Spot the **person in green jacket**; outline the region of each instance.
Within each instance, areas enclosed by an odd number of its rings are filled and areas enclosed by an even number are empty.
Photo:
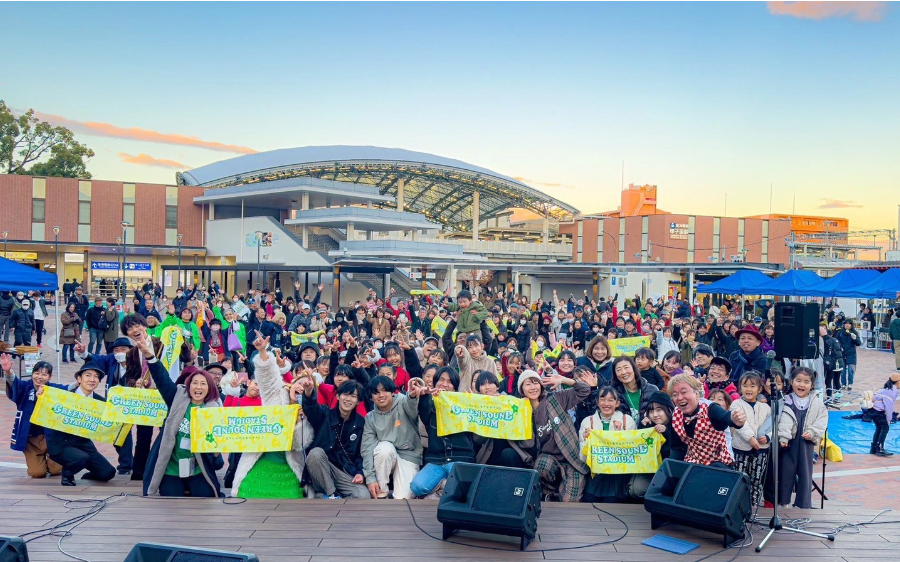
[[[193,317],[193,313],[190,308],[186,308],[181,311],[180,315],[176,315],[174,305],[170,304],[168,309],[169,315],[165,318],[160,326],[161,331],[172,325],[176,325],[184,332],[189,332],[191,335],[191,342],[193,346],[199,350],[201,343],[199,331],[196,323]]]
[[[459,334],[481,333],[481,323],[489,317],[489,311],[479,301],[473,300],[472,295],[468,290],[462,290],[457,294],[456,303],[448,303],[443,306],[450,312],[458,311],[456,329]]]

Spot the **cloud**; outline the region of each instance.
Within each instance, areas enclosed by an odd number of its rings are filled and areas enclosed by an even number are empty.
[[[822,203],[817,208],[824,209],[855,208],[860,208],[864,205],[853,202],[855,201],[832,199],[833,198],[822,198]]]
[[[76,132],[80,132],[88,135],[175,145],[203,148],[216,151],[246,154],[257,153],[254,149],[244,146],[226,144],[218,142],[203,140],[193,136],[159,132],[135,127],[125,128],[107,123],[97,122],[80,122],[61,116],[35,112],[36,117],[56,125],[62,125]]]
[[[877,22],[883,20],[889,8],[888,2],[880,1],[863,1],[859,2],[845,1],[837,1],[831,2],[823,1],[799,2],[767,1],[768,10],[770,14],[791,16],[801,19],[810,19],[820,21],[825,19],[850,17],[854,20],[862,22]]]
[[[576,186],[563,184],[559,183],[548,183],[521,177],[513,177],[514,180],[524,183],[530,186],[536,186],[550,188],[576,189]]]
[[[121,160],[126,163],[146,166],[167,168],[184,170],[191,169],[191,167],[183,163],[172,160],[155,158],[144,153],[135,156],[120,151],[118,155]]]

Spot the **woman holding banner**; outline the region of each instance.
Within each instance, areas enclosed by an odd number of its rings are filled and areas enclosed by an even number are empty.
[[[434,402],[432,397],[443,392],[458,392],[460,384],[460,376],[452,367],[443,367],[436,372],[434,379],[434,388],[421,394],[418,403],[419,418],[426,429],[428,437],[423,456],[425,465],[411,481],[410,490],[415,497],[425,497],[441,489],[441,483],[448,477],[453,462],[475,463],[476,458],[473,434],[468,432],[461,432],[440,436],[438,430],[437,416]]]
[[[162,496],[187,496],[189,491],[191,497],[223,497],[216,472],[225,465],[220,454],[191,453],[190,430],[191,411],[196,408],[211,407],[222,407],[218,391],[211,376],[204,371],[199,370],[188,377],[183,385],[176,385],[155,354],[151,341],[144,333],[134,341],[146,361],[151,377],[168,408],[168,415],[150,452],[143,478],[143,496],[159,493]]]
[[[620,394],[614,387],[606,386],[599,390],[596,401],[598,410],[591,416],[581,422],[579,434],[579,452],[581,460],[586,460],[586,445],[592,431],[629,431],[636,430],[635,420],[629,415],[623,413],[621,409],[622,402]],[[626,485],[633,475],[629,474],[597,474],[588,479],[582,501],[589,503],[599,502],[606,503],[614,503],[626,499]]]
[[[543,490],[547,496],[557,496],[563,502],[580,502],[583,493],[586,476],[590,470],[580,457],[578,448],[579,440],[578,432],[568,412],[590,394],[590,387],[583,382],[556,375],[542,377],[532,370],[526,370],[520,376],[518,381],[519,395],[531,401],[535,431],[535,444],[523,443],[529,449],[536,448],[537,452],[534,468],[540,475]],[[565,385],[572,388],[548,393],[544,387],[555,389]]]
[[[292,449],[286,452],[277,451],[261,453],[243,452],[238,463],[231,492],[231,497],[254,498],[298,499],[303,497],[300,486],[306,462],[304,451],[313,443],[314,431],[308,420],[299,414],[293,434]],[[268,353],[269,337],[265,337],[257,330],[252,344],[258,352],[253,359],[256,377],[263,406],[285,406],[302,401],[302,387],[296,383],[290,387],[285,387],[276,357]]]

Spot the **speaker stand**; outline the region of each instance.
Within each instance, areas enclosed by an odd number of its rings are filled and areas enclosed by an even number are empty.
[[[775,492],[775,496],[773,504],[773,516],[769,523],[769,530],[766,536],[755,549],[757,553],[761,552],[776,531],[783,531],[815,537],[835,542],[835,534],[821,534],[783,525],[778,515],[779,503],[779,484],[780,446],[777,435],[777,430],[773,431],[774,441],[770,444],[770,448],[774,453],[774,472],[773,477]],[[773,428],[779,428],[780,420],[784,406],[783,401],[784,395],[779,391],[775,391],[773,395],[772,405],[773,411],[772,417],[774,421]]]

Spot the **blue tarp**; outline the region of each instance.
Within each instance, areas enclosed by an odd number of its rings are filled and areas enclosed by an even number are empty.
[[[49,291],[54,291],[58,288],[56,275],[49,273],[0,257],[0,291],[28,291],[32,290]]]
[[[900,289],[900,268],[892,268],[882,273],[882,274],[868,282],[854,287],[848,287],[835,292],[835,296],[843,297],[864,298],[879,298],[896,299]]]
[[[852,289],[869,282],[881,274],[875,270],[862,270],[848,269],[841,272],[830,278],[824,280],[816,285],[801,289],[796,294],[799,296],[812,296],[831,297],[835,296],[836,291]]]
[[[727,277],[696,289],[698,293],[725,294],[731,295],[742,294],[756,295],[762,293],[754,292],[754,287],[771,281],[771,278],[756,270],[740,270],[735,273]]]
[[[824,281],[823,279],[813,272],[808,270],[789,270],[775,279],[771,279],[764,283],[755,287],[752,294],[759,295],[788,296],[794,296],[799,294],[798,291],[819,284]]]
[[[843,420],[844,416],[859,414],[859,411],[829,411],[828,430],[828,439],[840,447],[843,454],[868,454],[874,433],[874,423],[861,421],[862,419]],[[899,424],[895,423],[891,425],[885,445],[886,449],[893,452],[900,452],[900,432],[898,428]]]

